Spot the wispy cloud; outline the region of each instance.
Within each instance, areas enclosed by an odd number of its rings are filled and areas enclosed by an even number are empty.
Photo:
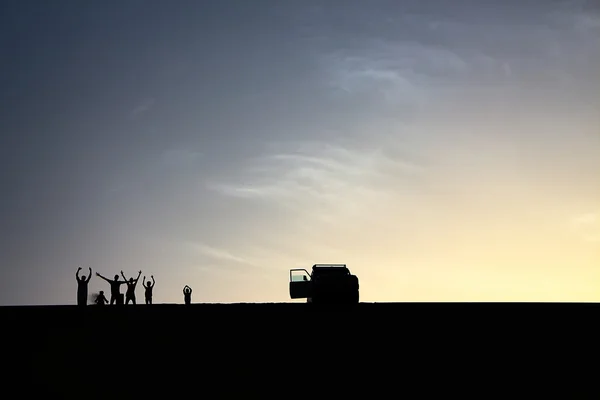
[[[468,79],[472,81],[481,78],[495,77],[496,81],[503,82],[512,75],[511,60],[507,58],[503,59],[483,52],[424,44],[412,41],[394,41],[374,39],[365,48],[349,51],[336,51],[323,57],[324,70],[330,78],[330,85],[350,94],[361,94],[367,91],[375,91],[383,96],[389,102],[407,101],[420,105],[427,101],[433,90],[440,86],[451,84],[455,85]]]
[[[278,267],[272,264],[272,255],[265,253],[265,249],[255,247],[254,249],[249,246],[235,246],[235,250],[232,246],[224,247],[220,247],[199,242],[188,241],[183,243],[185,247],[197,255],[210,260],[213,264],[217,264],[227,268],[238,266],[243,268],[239,270],[251,272],[257,270],[271,270]],[[262,257],[257,255],[257,250],[262,250]],[[270,259],[271,263],[265,261]],[[249,271],[247,267],[251,267]]]
[[[415,189],[415,185],[426,171],[426,166],[407,156],[402,157],[394,153],[391,142],[387,148],[381,144],[367,148],[356,147],[346,144],[314,141],[279,144],[277,150],[253,160],[246,166],[244,173],[228,182],[211,182],[208,188],[224,195],[248,199],[255,199],[278,205],[301,214],[309,213],[313,216],[319,215],[323,218],[331,219],[348,213],[368,215],[372,205],[392,201],[393,196]]]
[[[366,33],[355,46],[338,48],[322,56],[320,61],[330,85],[341,93],[364,96],[368,93],[375,94],[387,102],[410,102],[420,106],[433,95],[431,90],[446,85],[456,86],[468,81],[472,83],[479,81],[488,85],[494,82],[503,86],[509,83],[517,83],[519,78],[536,75],[539,79],[540,70],[544,70],[544,76],[553,79],[570,80],[570,75],[563,70],[568,64],[572,66],[583,62],[571,56],[586,50],[588,63],[600,54],[600,15],[597,10],[590,7],[591,3],[578,2],[562,7],[550,7],[531,13],[531,18],[504,19],[507,15],[499,16],[499,20],[482,26],[480,21],[459,17],[405,13],[394,22],[403,27],[393,30],[395,34],[378,35],[375,30],[365,29]],[[378,21],[371,21],[383,27],[390,19],[389,15],[374,14]]]
[[[599,221],[599,217],[598,213],[586,213],[574,217],[572,221],[575,225],[580,226],[587,226],[595,224]]]
[[[155,103],[155,99],[153,98],[145,98],[135,107],[131,110],[130,114],[131,118],[135,118],[134,119],[139,117],[148,111],[153,107]]]
[[[215,247],[202,243],[187,243],[187,245],[199,253],[203,255],[214,259],[219,260],[238,263],[246,265],[252,265],[252,261],[245,259],[245,258],[230,252],[226,250]]]
[[[196,162],[202,158],[203,154],[200,152],[187,149],[177,149],[169,149],[163,152],[161,160],[164,165],[169,166],[188,166],[192,165]]]
[[[570,220],[571,229],[582,238],[582,240],[589,242],[600,242],[600,213],[596,212],[590,212],[575,216]]]

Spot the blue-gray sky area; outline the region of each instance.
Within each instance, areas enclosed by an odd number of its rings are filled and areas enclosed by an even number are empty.
[[[156,277],[154,303],[183,302],[182,286],[193,287],[193,302],[289,302],[288,270],[320,263],[346,263],[361,281],[361,301],[600,301],[600,3],[595,1],[481,0],[202,1],[198,0],[5,1],[0,4],[0,185],[0,305],[75,304],[77,266],[111,277],[120,271]],[[88,291],[109,290],[107,283],[94,276]],[[144,302],[141,281],[137,288],[138,302]]]

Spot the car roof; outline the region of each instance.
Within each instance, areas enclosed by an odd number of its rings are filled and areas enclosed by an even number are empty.
[[[320,269],[332,269],[347,268],[346,265],[347,264],[315,264],[314,266],[313,264],[313,269],[317,268]]]
[[[349,271],[345,264],[333,264],[329,265],[323,264],[316,264],[314,265],[313,266],[313,272],[317,271],[322,272],[347,272]]]

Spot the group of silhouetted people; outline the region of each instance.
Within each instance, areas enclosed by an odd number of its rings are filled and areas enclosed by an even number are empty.
[[[121,274],[123,281],[119,281],[119,275],[115,275],[112,280],[105,277],[97,272],[96,275],[106,281],[110,284],[111,292],[110,301],[104,296],[104,291],[100,291],[94,301],[98,305],[128,304],[131,302],[134,306],[136,302],[135,290],[142,272],[140,269],[137,277],[127,279],[121,270]],[[88,293],[88,284],[92,276],[92,269],[89,267],[89,277],[80,277],[79,272],[83,268],[79,267],[76,273],[76,278],[78,283],[77,300],[77,304],[81,306],[87,305]],[[144,275],[142,284],[145,289],[145,302],[148,306],[152,304],[153,289],[155,285],[155,281],[153,275],[151,275],[152,282],[147,281]],[[187,284],[183,290],[185,304],[191,304],[191,296],[192,290]],[[123,295],[120,291],[121,284],[127,284],[127,289],[123,301]]]

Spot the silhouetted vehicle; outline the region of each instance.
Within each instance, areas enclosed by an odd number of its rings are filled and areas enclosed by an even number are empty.
[[[315,264],[312,268],[312,274],[304,269],[290,269],[289,291],[291,299],[307,298],[307,302],[315,304],[334,303],[355,304],[359,302],[359,281],[357,276],[352,274],[345,264]]]

